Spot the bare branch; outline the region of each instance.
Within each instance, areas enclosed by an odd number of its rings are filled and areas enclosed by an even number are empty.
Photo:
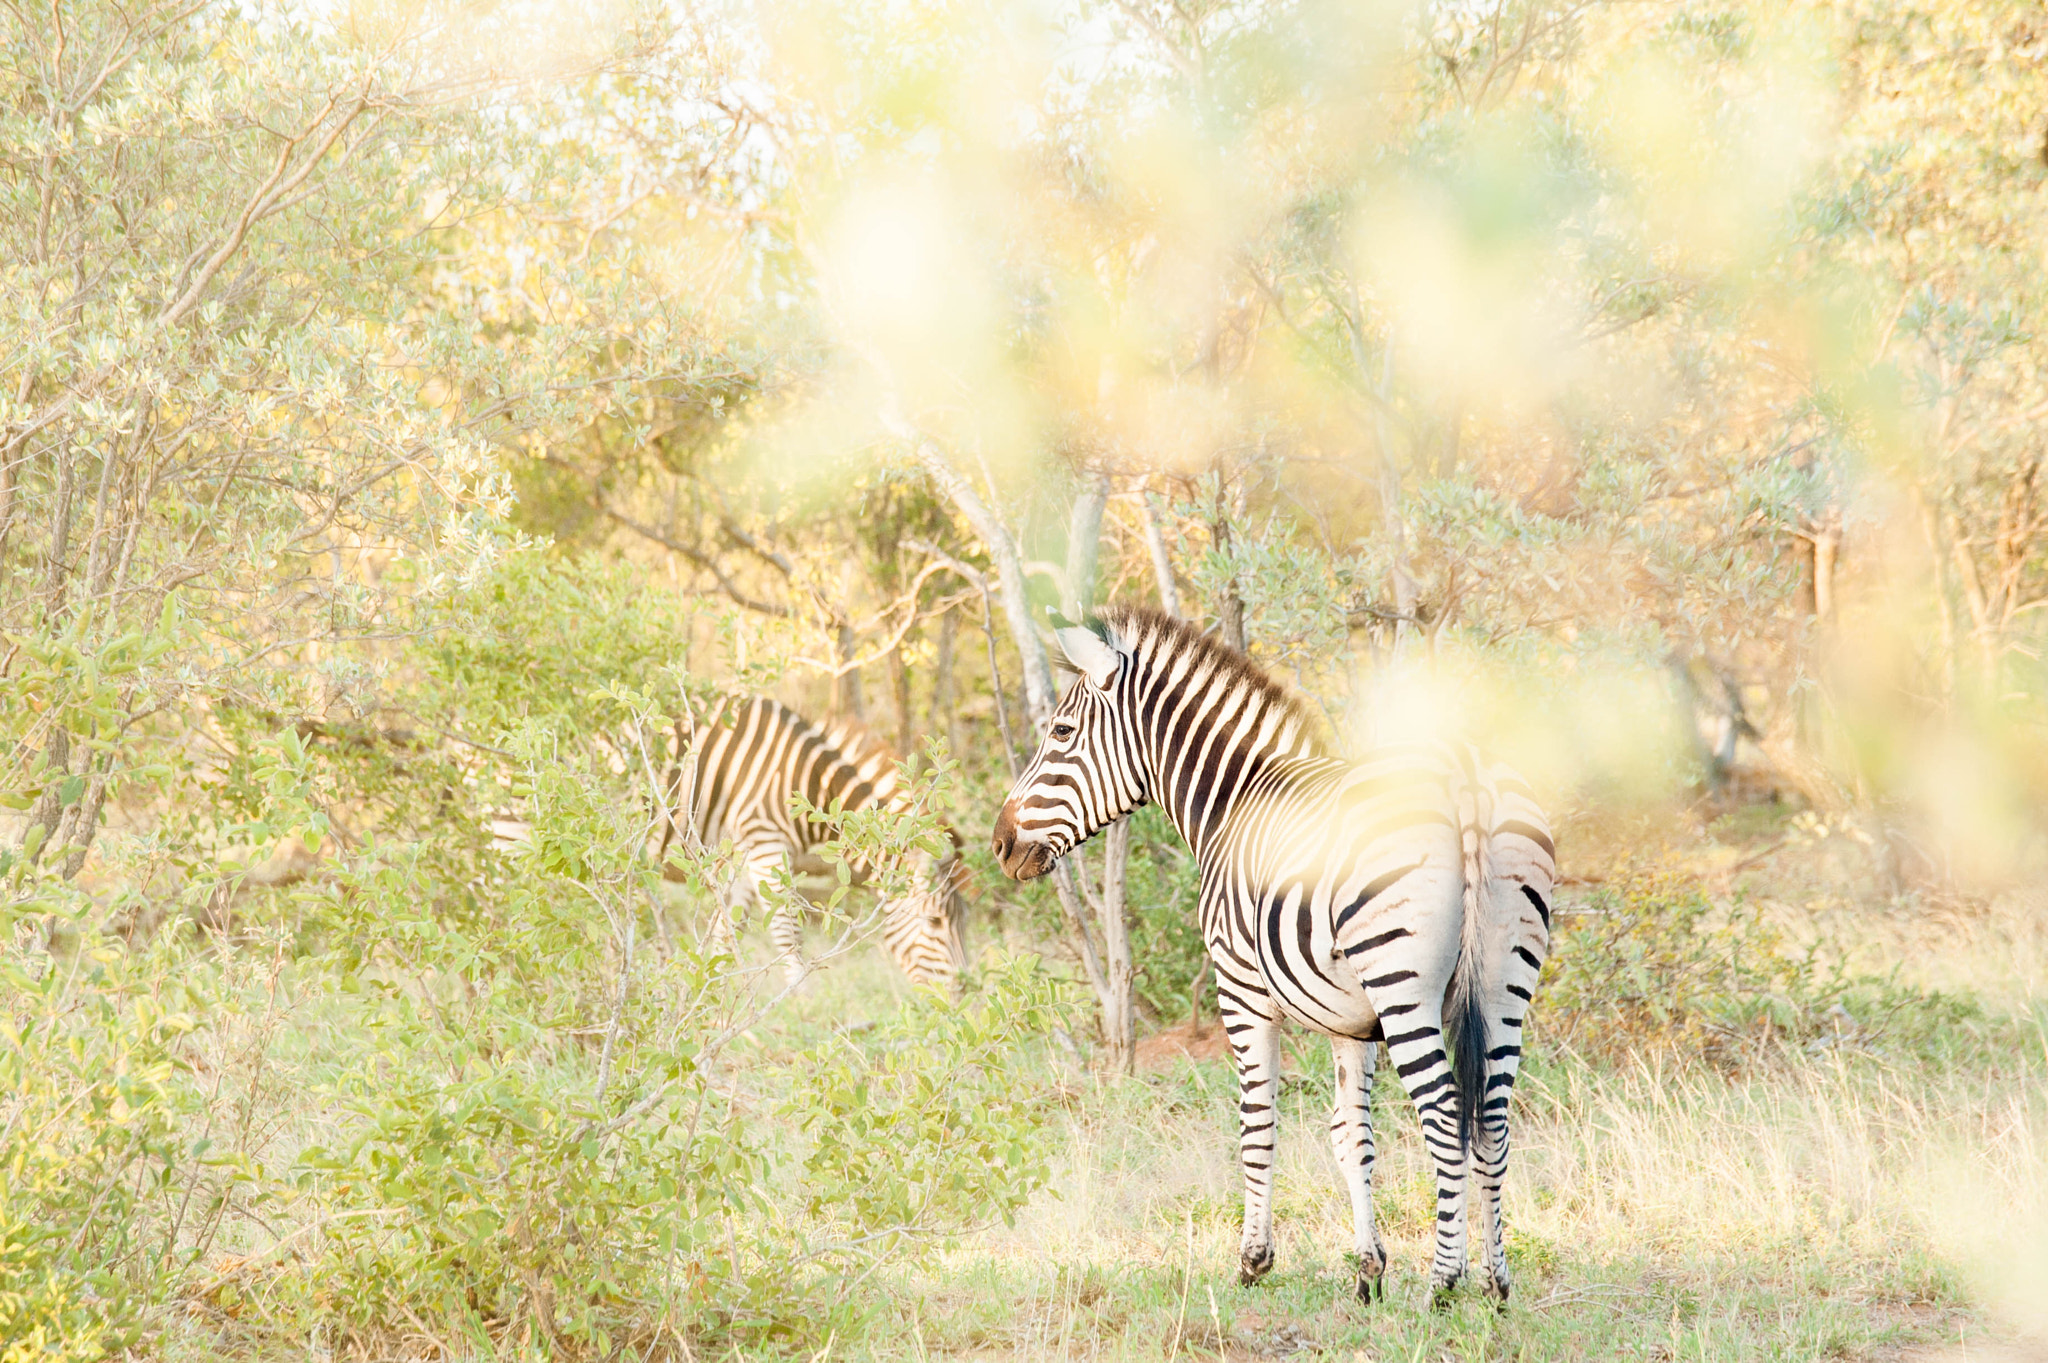
[[[743,608],[775,618],[791,618],[794,614],[788,607],[760,600],[748,594],[730,579],[712,558],[651,527],[643,525],[599,500],[597,509],[613,521],[654,543],[658,544],[710,574],[717,583],[721,592]]]

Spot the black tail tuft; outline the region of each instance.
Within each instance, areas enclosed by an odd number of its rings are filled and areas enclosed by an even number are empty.
[[[1461,1153],[1469,1153],[1475,1144],[1488,1083],[1487,1028],[1478,970],[1469,950],[1461,952],[1448,992],[1444,1015],[1445,1038],[1455,1090],[1459,1100],[1458,1131]]]
[[[1487,1021],[1483,1008],[1487,993],[1486,933],[1483,914],[1488,882],[1488,848],[1491,801],[1487,790],[1477,777],[1476,755],[1467,746],[1459,752],[1459,771],[1453,779],[1453,793],[1457,804],[1462,861],[1460,949],[1447,994],[1445,1009],[1445,1039],[1459,1104],[1459,1136],[1462,1153],[1469,1154],[1475,1145],[1489,1081]]]

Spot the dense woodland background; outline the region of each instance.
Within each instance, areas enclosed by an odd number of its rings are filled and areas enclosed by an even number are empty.
[[[2048,382],[2048,16],[2031,0],[882,3],[56,3],[0,9],[0,918],[0,1357],[918,1356],[1884,1357],[2048,1329],[2044,967]],[[1520,766],[1546,794],[1573,892],[1539,1008],[1510,1208],[1522,1298],[1507,1315],[1345,1306],[1341,1195],[1322,1169],[1321,1081],[1291,1087],[1281,1275],[1237,1290],[1232,1079],[1204,1045],[1189,859],[1150,811],[1052,887],[1007,884],[983,852],[987,823],[1055,695],[1044,609],[1149,600],[1203,623],[1314,700],[1341,741],[1464,732]],[[976,862],[975,978],[957,1002],[913,994],[878,961],[872,893],[815,885],[817,977],[786,997],[756,935],[728,958],[709,932],[730,855],[682,846],[658,864],[664,792],[717,697],[757,691],[866,722],[905,757],[922,812],[849,824],[848,852],[904,849],[951,820]],[[1399,1271],[1419,1272],[1427,1187],[1401,1105],[1386,1094],[1381,1187]]]

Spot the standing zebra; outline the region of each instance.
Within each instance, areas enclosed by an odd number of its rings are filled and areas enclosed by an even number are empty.
[[[836,800],[847,814],[873,808],[907,809],[894,756],[862,729],[846,723],[818,726],[773,700],[760,697],[728,704],[701,734],[696,753],[677,785],[683,807],[664,835],[662,852],[675,832],[687,827],[704,847],[732,841],[743,861],[728,895],[733,908],[748,900],[770,909],[770,935],[793,985],[803,976],[799,906],[784,888],[793,870],[822,869],[812,854],[840,832],[834,820],[803,817],[790,810],[791,793],[801,793],[814,810],[828,810]],[[894,960],[913,982],[951,989],[966,963],[962,897],[966,869],[957,854],[957,835],[945,830],[953,846],[942,856],[920,853],[918,889],[884,903],[883,939]],[[863,879],[871,868],[855,864]]]
[[[1466,1270],[1467,1168],[1477,1177],[1490,1293],[1504,1302],[1510,1288],[1499,1206],[1508,1153],[1508,1104],[1519,1061],[1522,1024],[1547,946],[1554,846],[1528,787],[1504,767],[1481,769],[1466,746],[1391,747],[1355,764],[1329,755],[1306,711],[1245,658],[1183,623],[1146,608],[1114,607],[1088,626],[1060,625],[1055,636],[1080,675],[1062,699],[1039,749],[996,819],[992,846],[1008,876],[1040,877],[1077,844],[1147,800],[1158,802],[1193,850],[1200,871],[1199,922],[1217,973],[1219,1010],[1238,1065],[1245,1200],[1240,1282],[1254,1283],[1272,1268],[1271,1181],[1277,1122],[1279,1024],[1284,1016],[1332,1037],[1337,1085],[1332,1144],[1353,1204],[1360,1298],[1377,1299],[1386,1259],[1372,1218],[1369,1092],[1380,1040],[1417,1110],[1437,1177],[1437,1224],[1431,1283],[1439,1302]]]

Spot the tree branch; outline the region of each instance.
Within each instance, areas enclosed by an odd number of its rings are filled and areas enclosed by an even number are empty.
[[[713,576],[723,594],[743,608],[775,618],[791,618],[794,614],[789,608],[775,603],[762,601],[749,595],[731,581],[713,559],[651,527],[639,523],[600,500],[596,505],[600,512],[620,525],[669,550]]]

